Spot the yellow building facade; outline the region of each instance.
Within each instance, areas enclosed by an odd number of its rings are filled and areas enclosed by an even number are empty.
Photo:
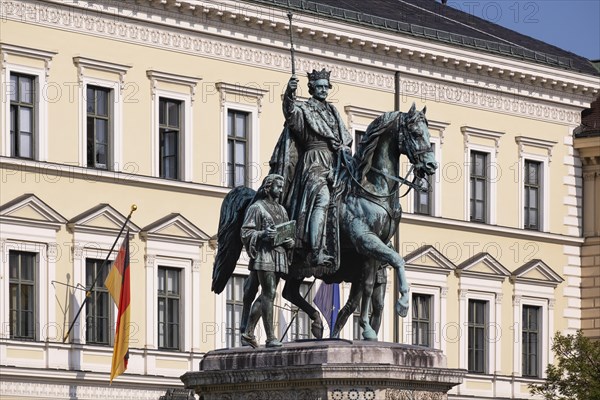
[[[178,376],[197,368],[204,352],[237,344],[241,285],[248,268],[243,257],[227,292],[217,296],[210,291],[214,245],[222,199],[233,185],[259,186],[283,124],[280,99],[291,73],[288,11],[275,2],[193,1],[2,1],[1,8],[0,209],[0,396],[4,399],[76,398],[157,399],[167,388],[182,386]],[[544,63],[390,30],[346,20],[326,8],[291,6],[300,96],[308,97],[305,72],[325,68],[332,71],[330,99],[344,118],[349,130],[359,136],[374,118],[398,105],[405,112],[414,101],[420,110],[425,105],[438,166],[431,195],[403,197],[398,251],[406,258],[413,310],[404,321],[393,316],[394,289],[390,278],[380,339],[443,349],[449,367],[469,370],[464,383],[449,393],[452,399],[529,399],[527,383],[543,380],[546,365],[554,360],[549,343],[555,331],[571,333],[581,327],[582,169],[571,135],[600,88],[599,76],[548,62]],[[133,203],[139,207],[128,224],[131,241],[131,335],[129,368],[108,386],[116,309],[100,284],[96,287],[67,341],[62,342]],[[308,337],[305,316],[296,319],[287,339]],[[278,297],[280,325],[291,320],[290,306]],[[359,333],[349,322],[341,336],[350,340]],[[347,299],[350,285],[342,284],[340,293]]]

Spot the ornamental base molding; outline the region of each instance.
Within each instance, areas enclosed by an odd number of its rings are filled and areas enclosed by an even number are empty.
[[[446,400],[448,391],[463,381],[465,371],[446,368],[446,357],[438,350],[393,343],[338,340],[288,342],[282,348],[274,349],[261,347],[257,349],[243,348],[215,350],[206,354],[200,365],[200,371],[186,373],[181,378],[186,388],[195,390],[202,400],[405,400]]]

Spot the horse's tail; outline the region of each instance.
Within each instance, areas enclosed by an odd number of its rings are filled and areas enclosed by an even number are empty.
[[[217,294],[221,293],[224,289],[235,268],[243,247],[240,234],[246,210],[249,206],[254,198],[256,192],[252,189],[240,186],[231,190],[224,199],[221,208],[219,226],[217,237],[218,248],[213,268],[212,281],[212,285],[211,290]]]

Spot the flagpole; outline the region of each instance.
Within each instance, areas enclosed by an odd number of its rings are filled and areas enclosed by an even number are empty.
[[[129,213],[119,232],[117,237],[111,247],[104,261],[100,267],[93,282],[88,290],[86,290],[86,294],[84,300],[74,318],[70,327],[68,331],[65,335],[63,339],[63,344],[68,339],[73,328],[83,309],[91,295],[91,293],[95,286],[98,280],[100,275],[104,268],[108,263],[108,261],[113,251],[133,213],[133,212],[137,210],[137,205],[133,204]]]

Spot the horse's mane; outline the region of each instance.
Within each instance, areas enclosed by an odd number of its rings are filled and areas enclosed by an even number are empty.
[[[382,135],[396,119],[401,117],[402,113],[398,111],[386,112],[378,117],[370,123],[360,143],[354,156],[354,160],[356,165],[356,178],[360,181],[362,180],[370,169],[372,164],[372,159],[379,140]]]

